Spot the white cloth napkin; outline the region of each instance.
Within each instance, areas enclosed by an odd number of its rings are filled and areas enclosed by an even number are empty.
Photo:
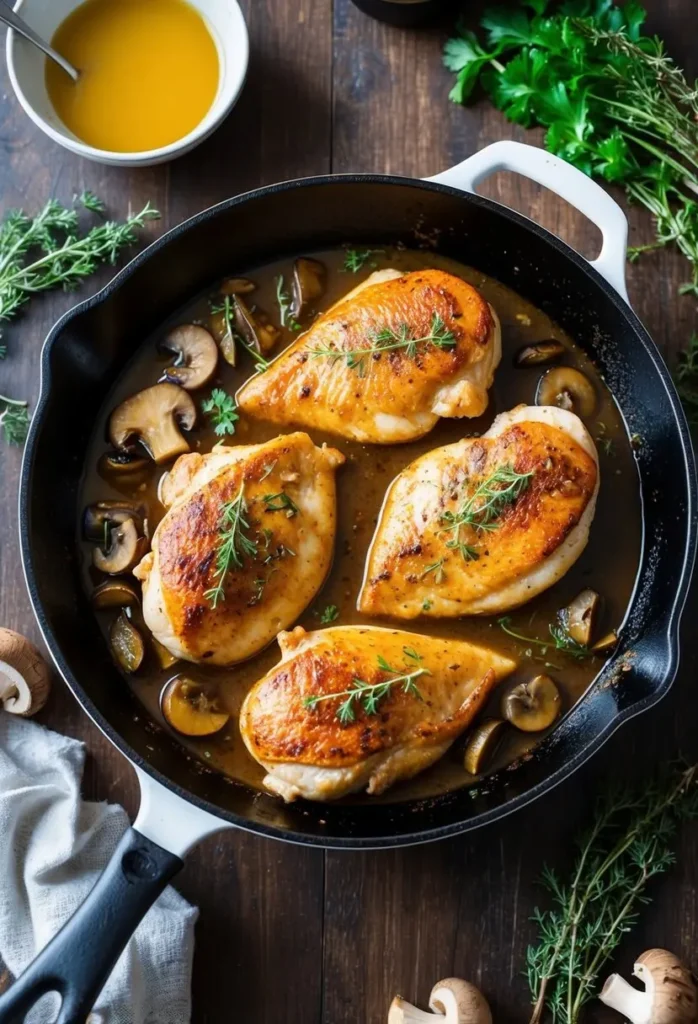
[[[126,813],[119,805],[83,801],[79,793],[85,758],[84,744],[0,711],[0,958],[16,977],[49,941],[88,894],[128,825]],[[89,1024],[187,1024],[190,1018],[190,991],[195,922],[199,912],[169,887],[147,914],[116,965],[94,1008]],[[46,1024],[55,1017],[56,995],[44,998],[27,1016],[27,1024]]]

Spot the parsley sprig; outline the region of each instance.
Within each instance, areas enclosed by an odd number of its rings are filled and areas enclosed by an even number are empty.
[[[428,669],[419,665],[423,659],[413,648],[404,646],[403,653],[408,662],[421,666],[405,672],[391,666],[381,655],[377,656],[378,668],[383,672],[389,673],[392,677],[375,684],[370,684],[359,678],[354,678],[349,689],[328,694],[306,696],[303,700],[303,704],[306,708],[313,709],[321,702],[343,698],[336,710],[336,716],[342,725],[350,724],[356,720],[356,705],[360,706],[369,717],[377,714],[380,702],[388,695],[395,686],[401,686],[404,693],[410,694],[422,701],[422,696],[415,681],[422,676],[431,674]]]
[[[477,548],[464,542],[461,537],[461,531],[465,528],[470,528],[478,533],[497,530],[501,525],[500,519],[507,508],[515,503],[528,488],[535,472],[518,473],[512,465],[504,465],[499,467],[482,482],[469,497],[465,498],[456,512],[446,511],[441,515],[440,520],[451,533],[451,539],[446,543],[448,548],[458,550],[465,561],[477,560],[480,556]]]
[[[234,398],[220,388],[213,388],[210,397],[201,403],[202,411],[209,416],[214,426],[216,436],[235,435],[235,423],[239,420],[239,416]]]
[[[370,336],[368,346],[360,349],[344,350],[328,346],[319,346],[308,350],[312,358],[329,358],[332,365],[341,360],[345,362],[348,368],[357,371],[359,376],[364,376],[366,372],[366,360],[371,356],[378,356],[387,351],[404,350],[407,357],[412,359],[416,357],[420,345],[431,345],[443,349],[449,349],[458,345],[455,333],[447,326],[439,313],[433,313],[429,333],[421,337],[415,336],[408,325],[403,323],[396,330],[386,327]]]

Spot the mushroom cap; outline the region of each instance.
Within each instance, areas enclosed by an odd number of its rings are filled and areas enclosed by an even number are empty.
[[[0,700],[5,710],[11,713],[25,717],[35,714],[44,706],[50,692],[51,676],[49,668],[37,647],[22,635],[10,629],[0,628]]]
[[[540,379],[535,397],[536,405],[543,406],[555,406],[573,411],[580,417],[590,417],[596,408],[596,393],[593,385],[584,373],[571,366],[559,366],[548,370]]]
[[[196,406],[187,392],[176,384],[164,382],[145,389],[128,398],[113,411],[109,420],[109,436],[111,444],[118,449],[128,449],[134,444],[136,439],[140,440],[155,462],[159,464],[189,451],[189,446],[177,426],[187,430],[192,429],[196,421]]]
[[[559,689],[551,678],[543,673],[530,680],[517,684],[503,697],[502,708],[503,716],[518,729],[525,732],[537,732],[547,728],[557,719],[561,710],[561,701]]]
[[[142,558],[146,544],[145,539],[139,536],[136,524],[132,518],[127,518],[125,521],[114,526],[109,533],[109,547],[105,552],[98,546],[93,549],[93,563],[99,571],[112,575],[124,573],[135,566]]]
[[[634,964],[634,975],[644,983],[647,994],[652,998],[652,1010],[651,1019],[654,1024],[688,1024],[696,1021],[698,1014],[697,990],[690,970],[672,952],[659,948],[654,948],[643,953]]]
[[[431,992],[429,1003],[430,1009],[445,1016],[445,1024],[492,1024],[492,1018],[489,1004],[477,987],[471,983],[457,978],[448,978],[436,983]]]
[[[205,385],[214,375],[218,359],[218,347],[210,332],[200,325],[184,324],[176,327],[170,331],[162,343],[162,348],[175,352],[178,357],[178,362],[164,371],[162,380],[178,384],[187,390],[193,390]]]

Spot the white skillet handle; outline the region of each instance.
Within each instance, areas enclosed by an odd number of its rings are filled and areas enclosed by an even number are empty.
[[[159,783],[141,769],[134,765],[141,791],[141,805],[133,826],[135,830],[167,851],[181,858],[185,856],[191,848],[208,835],[234,826],[195,806]]]
[[[599,228],[602,234],[602,247],[598,259],[589,262],[623,298],[628,301],[625,276],[628,226],[625,214],[615,201],[592,179],[572,165],[542,149],[513,141],[498,141],[484,148],[450,169],[427,179],[474,193],[477,184],[493,173],[502,170],[515,172],[535,181],[554,192],[581,212]]]

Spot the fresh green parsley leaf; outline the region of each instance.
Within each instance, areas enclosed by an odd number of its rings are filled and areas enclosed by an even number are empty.
[[[202,411],[210,417],[213,424],[216,435],[221,436],[235,434],[235,423],[239,420],[239,416],[234,398],[221,389],[217,388],[212,390],[210,397],[201,403]]]
[[[320,623],[326,625],[336,621],[339,615],[339,611],[336,605],[327,605],[319,617]]]

